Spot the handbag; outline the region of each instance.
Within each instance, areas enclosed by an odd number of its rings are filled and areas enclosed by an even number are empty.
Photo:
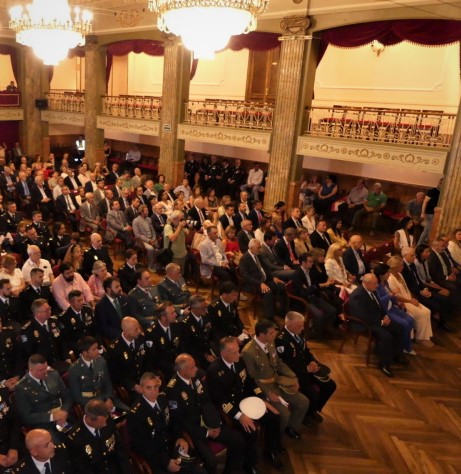
[[[165,266],[172,262],[173,258],[173,251],[171,250],[172,242],[170,241],[168,246],[169,247],[160,249],[157,254],[157,262],[163,266]]]

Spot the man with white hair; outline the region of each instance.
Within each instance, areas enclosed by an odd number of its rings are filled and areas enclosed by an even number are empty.
[[[93,232],[97,232],[99,228],[100,224],[100,219],[99,212],[97,207],[94,203],[94,196],[93,192],[88,192],[85,194],[86,200],[80,207],[80,224],[79,228],[80,232],[84,232],[88,226]]]
[[[90,247],[84,253],[82,265],[82,276],[88,279],[92,274],[94,261],[101,260],[106,264],[107,270],[109,273],[113,274],[113,263],[109,255],[108,248],[102,245],[102,238],[100,234],[96,233],[92,233],[90,237]]]
[[[194,207],[189,210],[188,216],[191,220],[195,221],[194,227],[198,232],[203,226],[203,222],[207,219],[206,214],[204,207],[204,200],[201,198],[196,198],[194,201]]]
[[[43,285],[50,285],[54,279],[51,265],[49,261],[45,259],[41,259],[41,251],[39,247],[35,245],[29,245],[27,248],[27,253],[29,257],[24,264],[22,268],[23,277],[27,283],[30,283],[30,273],[33,268],[41,268],[44,272]]]
[[[382,210],[385,206],[387,201],[387,196],[382,191],[381,183],[377,182],[372,185],[372,190],[366,199],[363,203],[364,207],[357,212],[353,217],[349,231],[352,231],[362,220],[366,216],[370,215],[372,220],[370,234],[372,237],[375,233],[379,219]]]

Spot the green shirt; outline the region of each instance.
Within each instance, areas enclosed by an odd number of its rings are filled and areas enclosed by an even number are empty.
[[[174,242],[172,242],[171,249],[173,253],[174,258],[184,258],[187,253],[185,241],[186,236],[184,228],[179,234]],[[175,231],[172,228],[171,224],[166,224],[164,228],[164,248],[168,248],[169,244],[169,236],[173,235]]]
[[[387,200],[387,196],[383,193],[382,192],[378,194],[374,193],[375,192],[371,192],[368,194],[367,201],[367,206],[374,208],[378,208],[386,204]]]

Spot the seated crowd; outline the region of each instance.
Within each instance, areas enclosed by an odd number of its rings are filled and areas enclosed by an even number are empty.
[[[442,234],[429,245],[417,245],[407,221],[396,243],[395,255],[372,269],[364,257],[362,236],[342,231],[343,221],[354,228],[365,215],[379,211],[386,202],[378,182],[371,193],[361,192],[331,216],[336,184],[330,177],[316,191],[306,184],[305,198],[316,194],[305,208],[293,208],[287,217],[284,202],[277,203],[271,214],[263,211],[264,173],[256,163],[247,176],[238,159],[233,165],[214,156],[200,164],[191,153],[185,163],[185,179],[175,190],[160,175],[157,184],[131,165],[88,168],[85,158],[74,172],[65,156],[58,171],[53,154],[46,162],[20,155],[0,164],[0,231],[3,256],[0,272],[0,351],[3,357],[0,378],[0,472],[37,472],[134,473],[133,464],[143,459],[154,472],[216,473],[218,446],[227,448],[225,473],[257,473],[259,430],[264,430],[263,454],[276,469],[283,468],[283,436],[300,440],[302,426],[322,422],[321,411],[336,389],[328,367],[317,360],[306,345],[306,338],[332,338],[347,318],[343,308],[369,325],[376,338],[380,370],[392,378],[392,363],[407,364],[405,354],[416,355],[412,340],[430,348],[433,322],[444,331],[459,298],[461,282],[461,230],[455,230],[452,241]],[[240,302],[249,296],[262,303],[262,314],[251,335],[239,315]],[[189,291],[190,283],[204,278],[216,282],[218,297],[210,300]],[[107,246],[125,246],[125,263],[117,269]],[[240,402],[248,397],[258,397],[263,409],[258,415]],[[151,273],[165,273],[155,285]],[[85,234],[90,244],[85,250]],[[52,232],[48,220],[54,219]]]

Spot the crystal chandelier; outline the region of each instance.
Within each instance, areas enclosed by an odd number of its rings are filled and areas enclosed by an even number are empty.
[[[149,0],[148,6],[149,10],[157,14],[157,25],[159,30],[181,36],[184,46],[188,49],[194,51],[194,58],[213,58],[215,52],[224,48],[232,36],[256,30],[257,16],[264,12],[267,7],[269,0]]]
[[[36,55],[43,60],[45,65],[55,65],[67,56],[69,49],[84,44],[84,37],[91,32],[91,25],[92,16],[90,12],[86,10],[81,11],[77,6],[74,11],[74,18],[71,17],[71,11],[67,0],[34,0],[25,9],[20,5],[15,6],[10,9],[10,18],[9,27],[16,32],[16,41],[21,44],[32,47]]]

